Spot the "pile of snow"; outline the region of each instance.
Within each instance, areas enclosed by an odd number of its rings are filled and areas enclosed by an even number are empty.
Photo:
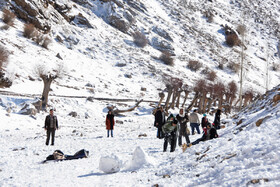
[[[126,166],[126,170],[130,171],[134,171],[139,169],[146,165],[151,165],[151,159],[140,146],[137,146],[136,149],[135,149],[132,157],[131,160],[129,160]]]
[[[99,169],[105,173],[114,173],[119,172],[122,164],[120,163],[122,163],[120,159],[115,155],[110,155],[112,156],[105,156],[100,158],[99,167]]]

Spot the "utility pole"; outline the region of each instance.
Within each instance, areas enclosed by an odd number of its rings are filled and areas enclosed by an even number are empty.
[[[268,91],[269,87],[269,45],[267,42],[267,54],[266,63],[267,61],[266,66],[266,93]]]
[[[240,83],[239,98],[240,103],[239,108],[240,111],[242,108],[242,93],[243,95],[242,91],[243,87],[242,89],[243,83],[243,72],[244,56],[244,44],[245,32],[241,35],[242,37],[241,51],[240,58]]]

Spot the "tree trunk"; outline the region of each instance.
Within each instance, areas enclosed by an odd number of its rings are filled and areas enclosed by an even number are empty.
[[[209,113],[211,109],[213,102],[214,101],[210,98],[208,98],[207,111],[205,112]]]
[[[117,109],[112,112],[117,115],[117,114],[122,113],[128,112],[132,111],[139,106],[139,105],[143,100],[142,98],[141,100],[137,102],[134,106],[130,108],[125,110],[121,110]]]
[[[180,106],[183,107],[184,107],[185,104],[188,96],[189,94],[189,92],[187,91],[185,91],[185,97],[182,105]]]
[[[176,106],[178,109],[180,104],[180,99],[182,91],[179,91],[177,95],[177,99]]]
[[[203,109],[202,108],[202,113],[206,113],[207,103],[209,102],[209,98],[206,97],[204,100]]]
[[[169,109],[169,102],[172,94],[172,90],[174,89],[170,89],[168,90],[168,94],[165,104],[165,111],[167,112]]]
[[[52,78],[47,77],[43,79],[44,85],[42,96],[42,110],[45,110],[48,103],[48,97],[50,89],[51,84],[53,80]]]
[[[199,97],[199,95],[200,94],[196,93],[190,105],[189,106],[186,110],[187,114],[189,112],[197,101]]]
[[[162,95],[158,104],[158,108],[160,106],[164,98],[164,94],[163,97]]]

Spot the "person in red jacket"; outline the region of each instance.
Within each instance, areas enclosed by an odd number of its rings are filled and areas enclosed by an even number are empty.
[[[112,114],[112,110],[109,110],[107,115],[106,118],[106,126],[107,132],[107,136],[108,138],[111,130],[111,137],[113,137],[113,131],[115,122],[114,119],[114,115]]]

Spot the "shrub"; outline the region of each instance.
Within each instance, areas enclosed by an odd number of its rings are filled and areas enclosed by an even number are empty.
[[[4,9],[3,12],[3,22],[10,26],[13,26],[14,25],[14,21],[16,16],[14,13],[7,9]]]
[[[216,72],[212,70],[213,71],[209,71],[207,74],[207,79],[210,81],[216,81],[214,80],[218,77],[217,76]]]
[[[40,45],[43,43],[44,39],[44,37],[40,32],[36,31],[34,33],[34,39],[37,44]]]
[[[12,82],[9,78],[5,77],[5,74],[3,70],[1,68],[0,70],[0,88],[9,87],[12,85]]]
[[[159,59],[165,64],[171,66],[175,65],[174,64],[174,59],[172,58],[170,53],[166,51],[162,52],[162,53]]]
[[[190,60],[187,66],[189,69],[196,72],[198,70],[202,67],[202,63],[199,63],[201,62],[191,60],[191,62]]]
[[[226,36],[226,42],[228,46],[232,47],[238,45],[240,42],[238,37],[237,34],[233,33]]]
[[[243,25],[238,25],[237,30],[236,28],[237,32],[241,35],[244,35],[246,31],[246,27]]]
[[[240,64],[238,63],[230,62],[227,67],[235,73],[238,73],[240,69]]]
[[[51,43],[51,39],[49,37],[45,37],[43,43],[42,42],[42,47],[45,47],[43,48],[48,49],[49,44]]]
[[[3,65],[7,62],[8,58],[8,53],[6,49],[0,46],[0,69],[2,69]]]
[[[146,46],[148,43],[148,41],[145,35],[138,31],[136,31],[136,32],[132,34],[134,41],[134,42],[138,47],[142,47],[142,48]]]
[[[23,36],[30,39],[30,38],[34,37],[34,34],[36,30],[35,26],[32,24],[25,24],[24,27]]]

